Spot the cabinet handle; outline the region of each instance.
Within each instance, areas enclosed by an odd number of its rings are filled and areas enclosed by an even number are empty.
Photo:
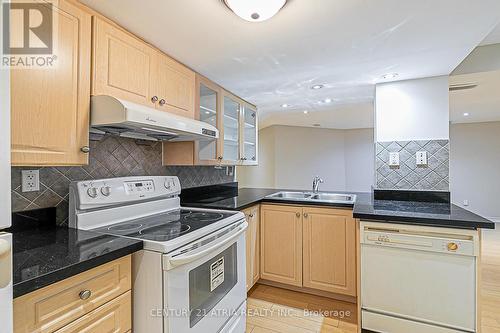
[[[79,296],[81,300],[86,300],[90,298],[92,294],[93,293],[89,290],[84,290],[79,293]]]
[[[220,156],[216,159],[221,160],[223,159],[223,156]]]
[[[158,101],[158,97],[157,96],[153,96],[151,99],[152,103],[156,103]]]
[[[297,212],[296,215],[297,218],[300,218],[301,215],[300,212]]]
[[[80,148],[81,152],[85,153],[89,153],[90,151],[90,147],[88,146],[84,146]]]
[[[165,99],[161,99],[159,102],[159,105],[162,106],[165,104],[166,104],[166,100]]]
[[[304,213],[303,215],[305,219],[306,218],[308,217],[308,213]]]

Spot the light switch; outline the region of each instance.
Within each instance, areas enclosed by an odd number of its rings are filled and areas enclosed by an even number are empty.
[[[400,165],[400,159],[399,152],[392,152],[390,153],[389,154],[389,166],[395,167]]]
[[[416,165],[419,166],[425,166],[428,164],[427,159],[427,152],[425,151],[419,151],[417,152],[416,153]]]

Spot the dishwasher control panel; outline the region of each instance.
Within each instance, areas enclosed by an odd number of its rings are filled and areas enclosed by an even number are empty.
[[[361,228],[361,243],[374,246],[378,246],[416,250],[471,256],[477,255],[474,238],[468,235],[449,234],[438,232],[423,231],[419,232],[417,228],[408,230],[404,228],[400,229],[395,228],[393,229],[370,227],[365,226]]]

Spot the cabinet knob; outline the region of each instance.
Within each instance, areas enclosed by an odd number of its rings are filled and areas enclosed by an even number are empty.
[[[79,296],[81,300],[86,300],[90,298],[92,294],[93,293],[89,290],[84,290],[79,293]]]
[[[303,214],[304,218],[307,218],[309,216],[307,215],[309,214],[305,213]]]
[[[158,97],[157,96],[153,96],[151,99],[152,103],[156,103],[158,101]]]
[[[165,99],[161,99],[159,102],[159,105],[162,106],[165,104],[166,104],[166,100]]]
[[[223,156],[221,156],[217,157],[218,160],[222,160],[223,158]]]
[[[90,151],[90,147],[88,146],[84,146],[80,148],[81,152],[85,153],[89,153]]]
[[[296,215],[297,218],[300,218],[301,215],[300,212],[297,212]]]
[[[254,214],[249,214],[249,218],[253,218],[254,216]]]

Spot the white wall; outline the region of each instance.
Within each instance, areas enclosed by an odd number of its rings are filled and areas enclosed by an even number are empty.
[[[369,191],[373,183],[374,163],[373,129],[347,130],[339,130],[284,126],[272,126],[259,131],[259,167],[237,167],[237,178],[241,187],[255,187],[306,190],[311,190],[313,176],[320,175],[325,181],[320,187],[321,190],[328,190]]]
[[[345,150],[346,191],[371,191],[374,181],[374,172],[375,168],[374,163],[374,156],[375,156],[373,139],[374,133],[373,129],[354,129],[345,131],[345,143],[344,152]]]
[[[488,123],[456,124],[451,125],[450,130],[450,188],[452,196],[452,201],[456,204],[483,216],[500,222],[500,126],[500,122],[492,122]],[[463,207],[463,200],[469,200],[469,206]]]
[[[376,85],[375,111],[376,142],[442,139],[449,139],[449,91],[448,76],[428,78],[393,82]]]

